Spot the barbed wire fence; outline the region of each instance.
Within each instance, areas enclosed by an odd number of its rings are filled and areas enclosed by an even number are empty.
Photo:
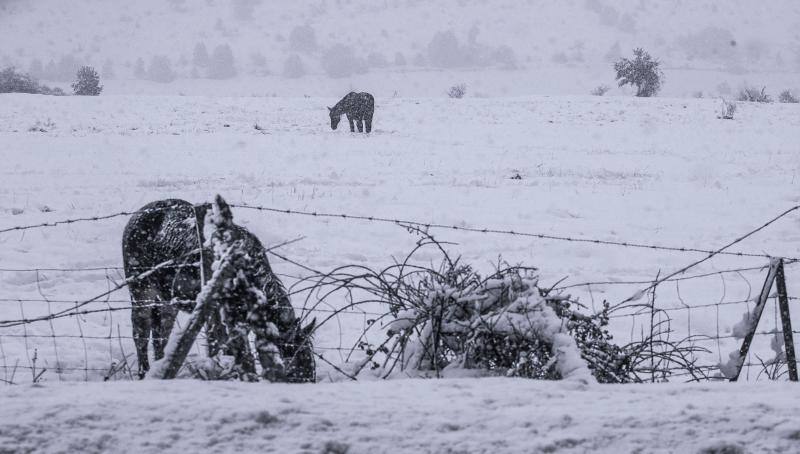
[[[39,297],[0,294],[0,306],[4,318],[0,322],[0,381],[10,384],[30,380],[34,382],[54,376],[59,380],[134,379],[133,338],[130,332],[129,318],[132,306],[130,300],[120,296],[131,279],[126,279],[120,266],[70,267],[44,267],[34,268],[12,267],[0,268],[0,273],[15,273],[32,276]],[[634,289],[631,297],[614,304],[609,318],[617,333],[622,332],[621,326],[630,324],[629,342],[643,338],[657,326],[662,327],[658,335],[676,337],[700,346],[708,353],[693,366],[707,379],[720,378],[719,366],[741,337],[729,329],[736,317],[749,312],[754,303],[751,281],[755,281],[767,271],[769,264],[734,268],[695,274],[687,273],[699,264],[715,256],[724,256],[765,260],[782,259],[789,270],[796,270],[800,258],[734,250],[730,248],[800,208],[794,206],[718,250],[565,236],[489,228],[477,228],[383,217],[291,210],[249,205],[231,205],[236,208],[288,215],[394,224],[403,227],[534,238],[560,242],[668,252],[678,254],[705,254],[704,258],[695,261],[662,279],[644,280],[586,282],[552,287],[555,292],[580,292],[595,304],[595,293],[602,289],[615,288]],[[777,296],[772,294],[770,309],[764,319],[774,318],[774,329],[756,331],[757,338],[770,338],[775,357],[765,359],[760,356],[766,350],[754,350],[744,364],[746,379],[759,379],[766,373],[769,378],[784,378],[786,358],[781,356],[774,339],[783,333],[778,322]],[[335,345],[314,345],[316,351],[337,353],[342,359],[353,352],[353,346],[344,344],[340,317],[358,317],[364,328],[387,313],[380,308],[365,310],[358,308],[315,307],[314,311],[339,322],[339,342]],[[52,290],[51,275],[55,274],[87,274],[92,282],[102,282],[106,288],[91,298],[79,299],[59,298],[46,295],[45,288]],[[722,284],[719,297],[709,302],[687,302],[680,288],[690,282],[706,282],[719,279]],[[0,234],[86,222],[97,222],[131,215],[135,212],[122,211],[108,215],[77,218],[0,229]],[[300,239],[294,239],[267,250],[271,255],[293,266],[299,273],[320,272],[275,250]],[[730,296],[726,279],[732,277],[748,288],[746,295]],[[193,266],[180,263],[175,260],[141,272],[140,277],[160,267]],[[154,305],[194,303],[192,301],[151,301],[140,302]],[[295,281],[303,280],[305,275],[285,273],[278,276]],[[660,369],[661,378],[682,378],[680,374]],[[19,317],[8,317],[13,310],[18,311]],[[795,296],[788,296],[791,301],[800,300]],[[331,363],[335,370],[348,375]],[[648,295],[648,302],[639,302]]]

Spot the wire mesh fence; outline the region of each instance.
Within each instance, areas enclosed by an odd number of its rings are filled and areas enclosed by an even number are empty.
[[[549,235],[492,228],[472,228],[383,217],[311,212],[242,205],[232,205],[239,208],[288,215],[388,223],[427,229],[458,230],[471,233],[530,237],[568,243],[585,243],[611,247],[645,249],[680,254],[702,254],[707,257],[663,278],[648,280],[595,281],[556,286],[549,291],[570,294],[591,312],[598,310],[603,294],[612,288],[630,292],[633,296],[611,306],[609,326],[617,343],[633,342],[655,334],[661,338],[685,342],[703,350],[692,359],[698,375],[653,364],[653,379],[689,380],[726,378],[720,369],[731,351],[737,349],[742,339],[736,323],[755,306],[755,294],[769,266],[768,260],[780,256],[786,265],[788,283],[800,282],[800,261],[797,257],[729,250],[732,246],[800,208],[795,206],[720,249],[672,246]],[[0,273],[24,275],[38,296],[16,295],[0,287],[0,381],[7,383],[43,380],[126,380],[134,378],[135,359],[130,320],[132,306],[126,291],[127,280],[121,266],[47,267],[25,268],[3,263]],[[743,379],[784,379],[787,372],[786,356],[779,338],[783,335],[776,295],[770,294],[770,300],[755,336],[754,346],[744,364]],[[388,309],[377,303],[366,307],[313,307],[313,314],[300,313],[302,317],[317,316],[332,320],[326,342],[315,344],[314,348],[335,362],[344,362],[355,349],[347,331],[358,332],[387,314]],[[97,222],[133,214],[127,211],[109,215],[80,218],[0,229],[0,234],[86,222]],[[86,298],[66,298],[59,290],[59,276],[83,275],[92,295]],[[718,255],[750,260],[747,266],[689,274],[700,262]],[[272,249],[268,253],[292,266],[295,272],[278,275],[287,282],[299,282],[317,270]],[[193,301],[146,300],[138,302],[156,306],[168,304],[191,305]],[[308,298],[307,289],[290,290],[299,299]],[[789,292],[789,299],[797,302],[800,293],[795,285]],[[201,336],[195,349],[199,357],[206,338]],[[164,263],[163,267],[192,266],[178,263]],[[794,326],[800,327],[800,320],[794,320]]]

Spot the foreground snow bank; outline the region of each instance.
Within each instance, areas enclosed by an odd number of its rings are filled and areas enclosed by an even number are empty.
[[[309,452],[375,453],[380,452],[615,452],[699,452],[705,448],[728,444],[741,446],[745,452],[798,452],[800,448],[800,395],[791,383],[672,385],[612,385],[578,386],[574,383],[507,379],[457,379],[449,380],[409,380],[308,385],[280,385],[198,381],[91,383],[3,387],[0,413],[0,451],[7,452]]]

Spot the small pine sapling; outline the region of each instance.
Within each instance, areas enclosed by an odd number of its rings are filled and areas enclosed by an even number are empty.
[[[102,92],[103,86],[99,83],[100,81],[99,76],[94,68],[89,66],[83,66],[78,71],[76,75],[76,80],[71,86],[75,95],[84,96],[97,96]]]

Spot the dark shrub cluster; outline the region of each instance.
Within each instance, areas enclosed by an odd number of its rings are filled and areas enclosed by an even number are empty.
[[[64,95],[64,91],[59,88],[52,88],[41,84],[33,77],[27,73],[17,72],[14,67],[9,67],[0,71],[0,93],[23,93],[36,94],[59,95]]]
[[[767,87],[763,87],[760,89],[753,87],[745,87],[740,90],[737,99],[738,101],[747,102],[772,103],[773,101],[772,97],[766,93],[765,88]]]

